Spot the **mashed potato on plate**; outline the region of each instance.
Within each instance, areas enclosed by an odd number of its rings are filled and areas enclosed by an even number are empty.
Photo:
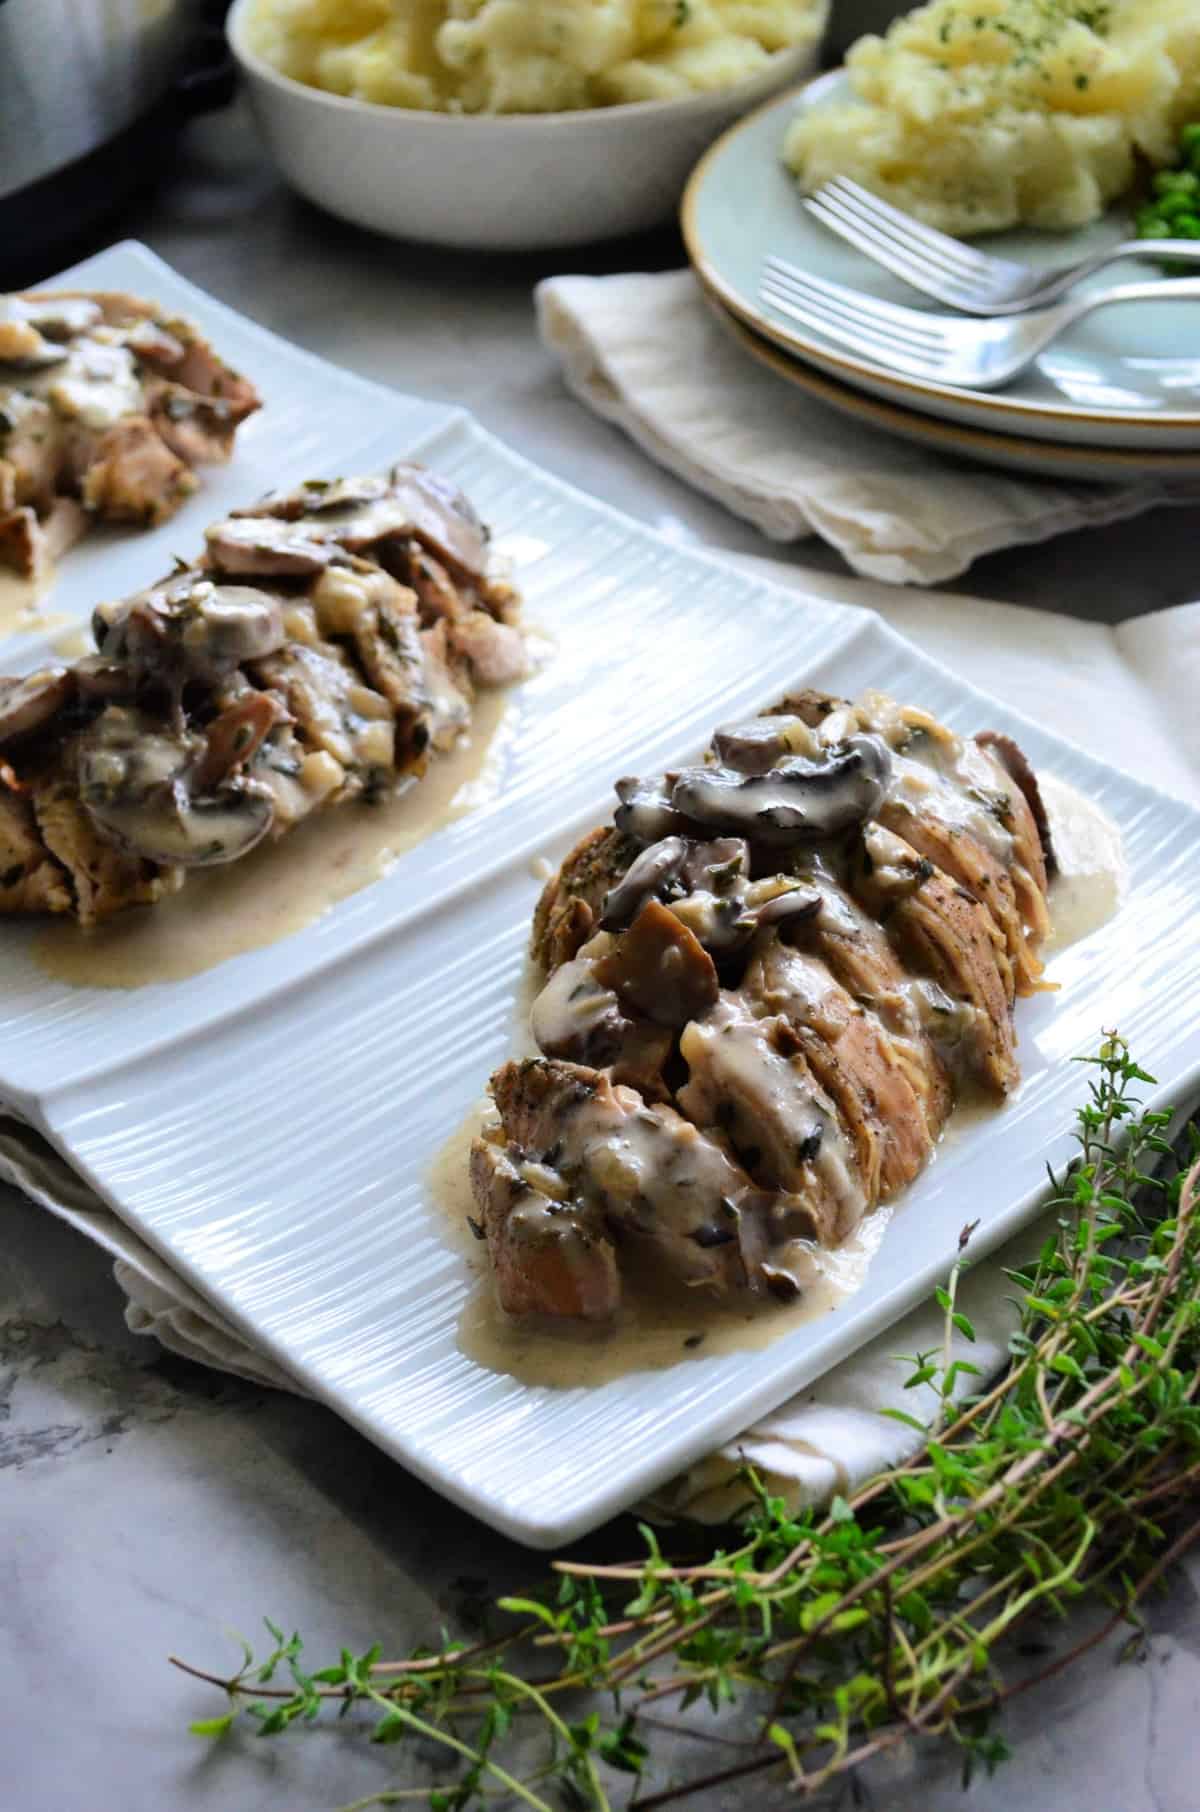
[[[1089,223],[1133,184],[1138,155],[1160,164],[1174,159],[1180,126],[1200,114],[1200,0],[934,0],[897,22],[883,39],[869,35],[855,44],[846,61],[854,98],[811,111],[794,122],[785,141],[784,158],[807,192],[838,173],[854,178],[899,207],[952,234],[966,236],[1025,224],[1054,230]]]
[[[285,75],[341,95],[401,107],[475,113],[533,113],[675,98],[734,85],[761,72],[773,53],[815,41],[824,26],[828,0],[259,0],[248,19],[247,38],[255,51]]]

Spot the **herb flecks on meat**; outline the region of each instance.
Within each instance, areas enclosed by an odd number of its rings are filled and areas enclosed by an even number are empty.
[[[1047,835],[1033,774],[1008,739],[964,740],[926,714],[870,692],[854,703],[803,691],[764,716],[718,729],[703,762],[664,775],[620,779],[612,826],[589,833],[546,887],[535,914],[533,955],[549,976],[532,1010],[532,1028],[544,1060],[504,1067],[491,1081],[496,1115],[474,1147],[473,1183],[504,1309],[604,1321],[618,1312],[623,1266],[715,1294],[794,1295],[812,1275],[817,1248],[842,1244],[873,1209],[909,1184],[927,1162],[963,1081],[1003,1098],[1018,1081],[1013,1000],[1040,987],[1039,948],[1047,932]]]

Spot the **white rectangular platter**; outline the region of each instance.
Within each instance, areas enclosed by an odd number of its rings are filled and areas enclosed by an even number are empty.
[[[669,544],[518,458],[460,413],[400,396],[322,364],[230,313],[136,245],[121,245],[68,273],[71,284],[140,291],[192,316],[263,390],[266,408],[244,430],[235,461],[164,530],[80,547],[65,562],[53,607],[83,618],[98,599],[133,589],[197,546],[206,520],[278,482],[369,469],[414,453],[462,485],[512,554],[530,618],[550,634],[556,653],[512,702],[501,796],[412,849],[386,877],[296,935],[186,981],[123,992],[66,988],[31,963],[28,928],[6,923],[0,937],[0,1097],[40,1127],[118,1213],[216,1307],[309,1390],[432,1486],[521,1542],[548,1547],[581,1535],[783,1400],[896,1319],[948,1270],[964,1220],[980,1220],[974,1250],[991,1249],[1030,1216],[1050,1162],[1070,1155],[1067,1131],[1086,1078],[1068,1059],[1094,1049],[1102,1028],[1118,1026],[1171,1101],[1200,1081],[1200,815],[1083,754],[963,684],[867,613],[779,591]],[[1085,791],[1123,826],[1130,869],[1130,897],[1117,919],[1052,963],[1059,991],[1018,1007],[1023,1086],[1013,1103],[949,1143],[894,1216],[862,1291],[833,1314],[799,1327],[764,1350],[702,1356],[583,1389],[533,1388],[468,1359],[456,1334],[473,1273],[432,1201],[427,1169],[509,1049],[536,881],[532,859],[560,856],[580,830],[609,816],[613,777],[698,754],[713,724],[759,706],[802,681],[850,693],[874,683],[960,727],[1010,730],[1035,762]],[[45,659],[45,644],[29,638],[3,650],[10,670]]]

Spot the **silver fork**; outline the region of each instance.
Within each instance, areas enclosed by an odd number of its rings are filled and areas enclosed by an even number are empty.
[[[1122,302],[1200,299],[1200,277],[1123,285],[1093,295],[1007,319],[965,319],[892,304],[813,276],[778,258],[767,259],[760,286],[760,300],[780,313],[833,340],[849,346],[878,365],[901,374],[950,385],[984,390],[1000,387],[1031,363],[1063,330],[1097,309]]]
[[[1118,260],[1134,256],[1200,264],[1200,242],[1189,240],[1126,240],[1078,261],[1046,270],[979,252],[887,203],[849,178],[836,176],[804,201],[807,209],[823,226],[918,290],[954,308],[986,316],[1013,314],[1055,301],[1084,278]]]

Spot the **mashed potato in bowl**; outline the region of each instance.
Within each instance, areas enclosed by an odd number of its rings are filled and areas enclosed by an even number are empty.
[[[1073,228],[1090,222],[1133,184],[1139,156],[1160,164],[1174,159],[1180,126],[1200,114],[1200,0],[933,0],[895,23],[885,38],[869,36],[856,43],[846,61],[853,97],[801,115],[787,133],[783,157],[808,192],[838,173],[852,177],[894,204],[953,235],[964,236],[1025,225],[1049,229]]]
[[[248,46],[282,74],[342,96],[399,107],[465,113],[543,113],[676,98],[735,86],[763,72],[773,54],[815,42],[824,26],[828,0],[256,0],[245,25]]]

